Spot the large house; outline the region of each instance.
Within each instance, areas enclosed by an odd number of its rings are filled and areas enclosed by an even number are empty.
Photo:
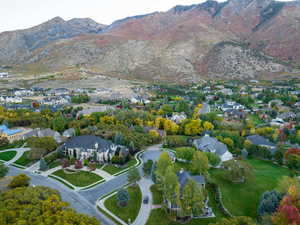
[[[19,140],[22,134],[24,134],[25,131],[21,129],[10,129],[5,125],[0,125],[0,135],[1,137],[5,137],[11,142],[16,141],[14,140]]]
[[[226,145],[220,142],[215,138],[211,137],[207,134],[205,134],[202,138],[194,140],[193,143],[193,144],[197,149],[205,152],[209,152],[217,154],[220,158],[222,162],[230,160],[234,157],[232,155],[229,151]]]
[[[270,150],[270,151],[273,155],[276,151],[276,144],[273,143],[264,137],[263,137],[259,135],[250,135],[252,136],[248,136],[247,139],[248,140],[254,145],[255,145],[259,146],[264,147]]]
[[[196,182],[201,188],[205,188],[205,182],[206,184],[205,178],[204,176],[198,175],[194,176],[189,173],[183,169],[182,169],[176,174],[177,176],[180,187],[181,194],[188,181],[192,180]],[[198,215],[194,213],[193,212],[191,216],[192,218],[203,217],[212,217],[214,216],[211,209],[207,206],[208,200],[207,198],[204,203],[205,203],[205,206],[204,206],[202,215]],[[178,204],[172,204],[171,202],[167,202],[169,210],[180,212],[181,208]]]
[[[63,151],[65,155],[69,157],[73,157],[78,160],[92,159],[101,163],[105,163],[110,161],[114,155],[119,154],[128,154],[128,150],[125,146],[117,145],[111,142],[96,136],[88,135],[84,135],[82,136],[77,136],[72,138],[67,141],[61,146],[61,150]]]

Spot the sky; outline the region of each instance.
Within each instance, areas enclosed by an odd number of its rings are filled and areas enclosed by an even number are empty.
[[[84,18],[88,17],[96,21],[96,22],[109,25],[115,20],[124,18],[130,16],[145,14],[157,11],[165,11],[177,5],[187,5],[204,2],[204,0],[1,0],[0,27],[0,32],[28,28],[37,25],[57,16],[59,16],[66,20],[74,18]],[[220,2],[225,0],[219,0]]]

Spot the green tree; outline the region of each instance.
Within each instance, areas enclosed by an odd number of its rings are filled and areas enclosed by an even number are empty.
[[[122,145],[123,143],[124,138],[122,133],[118,132],[115,134],[114,141],[114,143],[118,145]]]
[[[214,167],[218,166],[221,162],[221,160],[219,156],[217,154],[209,152],[205,152],[206,155],[208,159],[210,165]]]
[[[143,164],[143,170],[146,175],[150,175],[152,170],[153,165],[153,161],[151,160],[147,160],[147,162]]]
[[[190,161],[192,160],[195,153],[195,149],[190,147],[181,147],[176,149],[176,154],[177,158],[185,160]]]
[[[13,178],[11,182],[8,186],[11,188],[24,187],[29,186],[29,184],[30,178],[25,174],[20,174],[14,177]]]
[[[189,180],[185,186],[183,190],[182,195],[180,199],[180,204],[182,211],[182,217],[185,216],[190,216],[191,214],[196,215],[200,215],[204,212],[203,211],[205,196],[204,192],[203,187],[198,184],[193,180]]]
[[[163,187],[163,193],[164,197],[167,201],[173,205],[177,204],[178,206],[180,202],[180,185],[178,181],[178,178],[175,172],[174,171],[172,166],[168,166],[170,167],[167,167],[164,178]]]
[[[252,177],[252,167],[247,163],[243,161],[238,161],[233,159],[223,163],[223,167],[225,168],[226,172],[226,177],[229,181],[236,182],[245,182],[251,175]]]
[[[117,202],[118,206],[125,207],[127,205],[130,198],[129,192],[125,189],[121,188],[123,189],[121,189],[117,192],[116,199],[117,197]]]
[[[192,172],[196,174],[201,174],[205,176],[207,175],[207,170],[208,172],[209,166],[208,159],[205,153],[200,151],[196,151],[194,155],[191,163],[192,167]]]
[[[135,167],[131,169],[128,171],[127,180],[128,178],[128,183],[132,183],[136,184],[136,182],[138,182],[141,178],[140,174],[137,168]]]
[[[1,163],[0,164],[0,178],[4,177],[7,173],[8,173],[9,169],[8,167]]]
[[[44,158],[41,158],[40,161],[39,170],[44,171],[48,170],[49,168],[47,163]]]

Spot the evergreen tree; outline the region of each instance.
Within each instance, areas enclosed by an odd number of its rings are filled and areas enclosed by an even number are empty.
[[[48,170],[49,168],[47,164],[47,163],[44,158],[41,158],[40,161],[39,170],[44,171]]]
[[[283,194],[282,194],[275,190],[271,190],[273,191],[265,191],[261,197],[257,212],[260,217],[262,217],[267,214],[270,215],[274,213],[276,211],[280,204],[281,199],[282,201]]]
[[[130,169],[127,176],[128,182],[129,183],[133,183],[137,184],[135,183],[141,179],[141,178],[140,174],[137,168],[133,167],[135,168]]]
[[[123,137],[122,133],[118,132],[115,134],[114,141],[114,143],[118,145],[122,145],[123,143]]]
[[[125,207],[127,205],[130,198],[130,196],[127,190],[122,188],[123,189],[120,189],[117,193],[116,198],[117,196],[117,202],[118,206]]]

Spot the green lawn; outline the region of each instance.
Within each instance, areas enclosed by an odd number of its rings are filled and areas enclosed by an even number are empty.
[[[3,150],[5,150],[15,148],[19,148],[26,142],[23,140],[18,140],[20,141],[16,141],[8,144],[9,145],[2,146],[0,147],[0,151]]]
[[[133,223],[134,221],[138,215],[142,202],[142,194],[140,188],[137,186],[132,186],[126,189],[128,190],[130,197],[130,199],[127,206],[125,207],[119,207],[117,204],[117,195],[114,195],[109,198],[105,200],[104,204],[106,208],[125,222],[128,222],[129,217]]]
[[[35,161],[30,159],[29,160],[28,154],[29,156],[29,151],[25,152],[24,152],[22,156],[15,162],[15,164],[23,166],[26,166],[32,163],[33,162]]]
[[[252,121],[255,126],[259,125],[264,123],[265,122],[261,120],[258,116],[259,115],[254,114],[253,115],[249,115],[248,117],[250,121]]]
[[[130,167],[135,165],[137,161],[135,160],[137,159],[132,159],[123,167],[119,167],[109,164],[111,165],[107,165],[102,169],[112,175],[117,174],[115,173],[121,172],[121,171],[126,169]]]
[[[53,175],[55,175],[60,177],[66,180],[72,184],[79,187],[84,187],[92,184],[103,179],[103,178],[96,174],[89,172],[85,171],[81,171],[69,174],[64,172],[64,170],[62,169],[53,173]]]
[[[0,153],[0,160],[8,161],[12,159],[16,156],[17,152],[15,151],[10,151],[6,152]]]
[[[280,167],[269,162],[253,159],[249,159],[251,160],[247,160],[252,166],[254,170],[254,176],[245,183],[241,184],[234,184],[228,181],[223,178],[224,171],[216,169],[212,169],[210,172],[212,179],[220,186],[223,196],[223,203],[233,215],[238,216],[249,216],[255,218],[257,208],[261,194],[268,190],[272,190],[276,187],[278,182],[281,177],[289,174],[289,170],[285,168]]]
[[[56,160],[54,161],[49,164],[48,165],[49,169],[50,169],[60,166],[61,164],[60,160]]]

